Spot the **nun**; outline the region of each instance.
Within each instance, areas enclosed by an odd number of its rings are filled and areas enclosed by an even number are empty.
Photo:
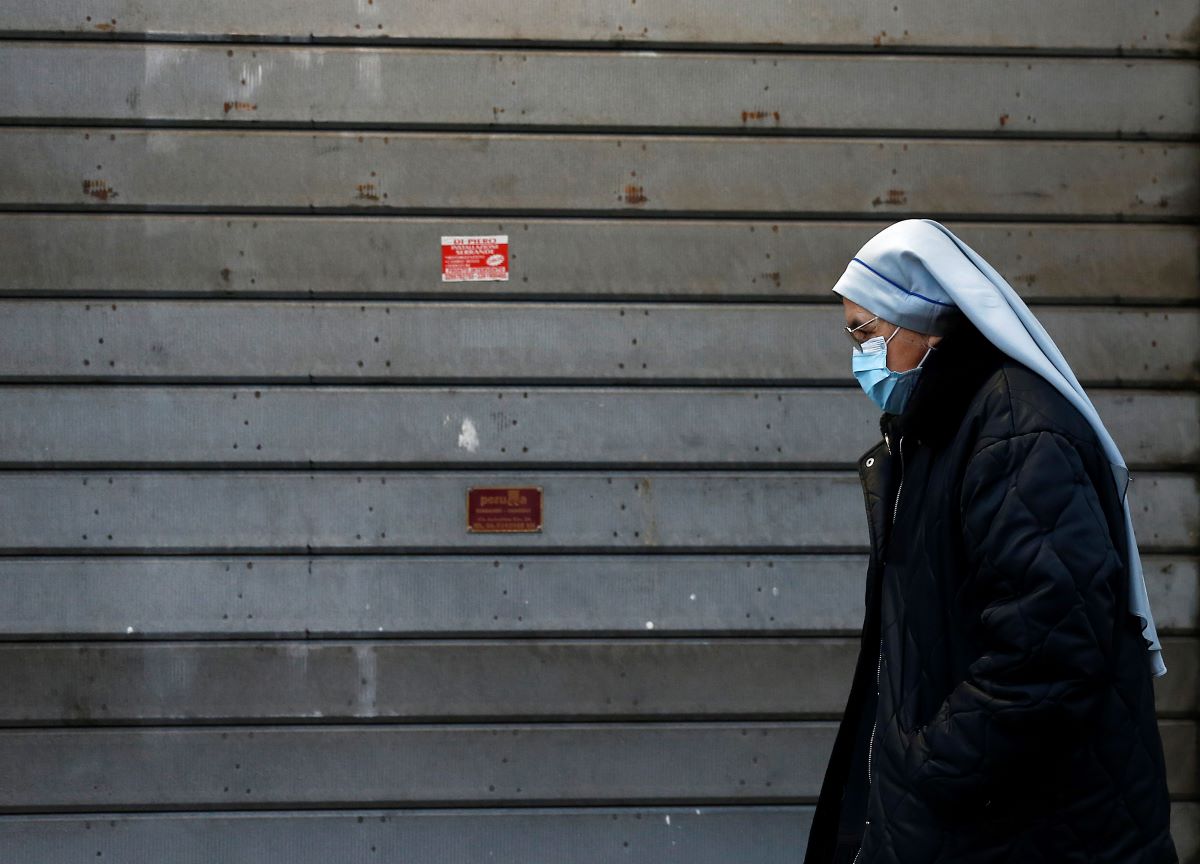
[[[915,219],[892,224],[862,246],[832,290],[842,297],[852,374],[881,412],[882,440],[859,460],[871,544],[861,645],[851,691],[830,758],[809,837],[805,864],[924,864],[928,862],[1165,864],[1179,860],[1169,830],[1169,803],[1151,679],[1166,672],[1147,596],[1130,516],[1129,475],[1120,452],[1063,356],[1008,282],[964,242],[936,221]]]

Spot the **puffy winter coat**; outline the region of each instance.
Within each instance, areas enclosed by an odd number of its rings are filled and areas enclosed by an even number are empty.
[[[1178,860],[1169,832],[1169,804],[1145,641],[1128,609],[1124,522],[1120,493],[1099,443],[1085,419],[1046,380],[1000,353],[970,325],[947,336],[926,363],[904,414],[881,417],[884,440],[859,460],[871,539],[863,633],[854,680],[814,817],[805,864],[925,864],[929,862],[1161,864]]]

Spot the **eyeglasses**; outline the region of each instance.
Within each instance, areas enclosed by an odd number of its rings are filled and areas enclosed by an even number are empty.
[[[849,327],[843,327],[854,347],[857,351],[861,351],[861,345],[870,338],[868,332],[863,332],[861,336],[857,333],[875,322],[881,320],[877,315],[875,317],[853,328]],[[895,325],[895,329],[885,340],[885,344],[903,328]]]
[[[856,347],[868,338],[868,334],[864,332],[861,336],[857,333],[875,322],[880,320],[879,316],[876,316],[871,319],[855,327],[843,327],[848,337]]]

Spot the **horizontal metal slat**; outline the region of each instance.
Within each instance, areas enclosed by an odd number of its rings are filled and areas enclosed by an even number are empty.
[[[618,858],[630,864],[660,864],[664,861],[722,864],[751,857],[760,864],[790,864],[806,843],[813,808],[809,805],[760,804],[747,806],[510,808],[462,809],[249,812],[201,814],[104,814],[97,816],[0,816],[0,846],[20,861],[41,864],[71,864],[96,858],[106,861],[169,861],[173,864],[263,864],[363,864],[401,860],[408,864],[444,864],[484,860],[498,864],[606,864]]]
[[[564,635],[571,636],[665,634],[853,633],[862,625],[865,555],[668,555],[506,556],[118,558],[0,558],[0,579],[5,587],[5,603],[0,605],[0,635],[7,639],[272,638]],[[1159,633],[1194,633],[1200,629],[1200,574],[1194,557],[1146,555],[1142,563]]]
[[[324,864],[332,860],[354,864],[401,858],[408,864],[447,864],[453,862],[486,860],[500,864],[608,864],[617,857],[632,864],[656,864],[672,860],[694,864],[719,864],[751,858],[759,864],[791,864],[806,844],[813,811],[812,805],[757,805],[741,806],[622,808],[585,807],[464,810],[458,809],[245,812],[212,814],[108,814],[104,816],[0,816],[0,844],[18,859],[43,864],[71,864],[100,855],[105,860],[132,861],[159,860],[167,848],[173,864]],[[1191,861],[1200,851],[1200,803],[1176,802],[1171,805],[1172,834],[1181,861]]]
[[[358,635],[403,636],[471,634],[612,633],[751,632],[766,629],[850,632],[862,624],[864,556],[555,556],[505,557],[429,556],[313,558],[157,558],[0,559],[0,579],[7,588],[6,602],[0,605],[0,634],[6,638],[119,637],[128,638],[263,636],[321,637]],[[1172,597],[1165,612],[1195,607],[1197,577],[1189,560],[1169,558],[1148,569],[1151,594]],[[1199,611],[1175,620],[1176,626],[1197,626]]]
[[[1009,217],[1182,219],[1200,214],[1200,146],[1190,143],[945,140],[791,137],[563,135],[409,132],[404,133],[9,127],[0,129],[0,162],[14,168],[0,176],[0,207],[237,208],[247,210],[354,208],[366,212],[402,209],[593,212],[841,214]]]
[[[969,14],[947,15],[937,0],[919,0],[891,6],[860,0],[787,2],[780,0],[744,8],[713,0],[686,4],[636,4],[598,0],[577,4],[568,16],[551,0],[512,0],[491,6],[484,12],[470,0],[456,0],[418,8],[381,3],[334,9],[316,0],[264,0],[249,7],[237,0],[211,0],[195,7],[162,0],[106,0],[102,4],[80,0],[49,0],[5,12],[0,19],[0,35],[34,33],[109,35],[146,34],[171,37],[266,36],[301,41],[313,38],[448,40],[559,40],[595,43],[640,42],[764,44],[773,46],[904,47],[975,47],[994,50],[1143,51],[1150,52],[1196,51],[1195,6],[1182,0],[1143,4],[1110,4],[1100,14],[1074,0],[1021,0],[998,7],[973,5]]]
[[[8,299],[0,304],[0,380],[117,381],[162,380],[330,383],[349,381],[411,383],[551,382],[696,381],[851,384],[849,354],[840,308],[809,305],[506,303],[161,300],[86,301]],[[1200,381],[1200,312],[1194,309],[1125,309],[1055,307],[1037,313],[1084,384],[1179,384]]]
[[[745,640],[508,641],[300,643],[151,643],[136,645],[0,645],[0,678],[6,682],[0,724],[44,725],[104,723],[342,721],[364,719],[415,720],[572,719],[673,716],[693,719],[744,716],[841,716],[857,656],[858,639]]]
[[[0,120],[51,121],[82,118],[92,122],[158,121],[376,125],[428,124],[790,130],[851,130],[1058,135],[1193,135],[1200,132],[1194,94],[1200,91],[1200,67],[1189,61],[1060,58],[1015,60],[995,57],[881,57],[702,53],[524,51],[244,45],[121,44],[31,42],[0,45],[0,78],[18,84],[0,91]],[[929,112],[929,92],[938,92],[938,111]]]
[[[255,807],[447,804],[490,806],[511,803],[716,803],[815,800],[838,725],[832,722],[666,723],[323,727],[248,727],[164,729],[0,730],[0,763],[7,781],[0,789],[0,807],[10,812],[17,809],[194,809]],[[1165,719],[1159,722],[1172,797],[1185,799],[1196,796],[1197,723]]]
[[[453,803],[476,806],[573,801],[580,803],[721,802],[815,799],[837,725],[829,722],[691,723],[654,723],[329,727],[233,727],[222,729],[0,730],[0,763],[7,781],[0,790],[1,809],[127,809],[153,805],[156,809],[307,805],[325,806]]]
[[[22,467],[88,465],[236,465],[313,466],[503,462],[505,466],[557,463],[588,465],[643,463],[661,467],[713,464],[853,465],[857,456],[879,440],[878,411],[859,389],[797,389],[545,388],[457,388],[85,386],[0,386],[0,464]],[[1094,390],[1089,394],[1130,466],[1194,466],[1200,460],[1195,430],[1200,421],[1200,395],[1188,392]]]
[[[0,294],[27,294],[272,296],[351,295],[535,297],[541,295],[588,297],[634,296],[720,300],[754,297],[835,301],[831,288],[856,250],[881,228],[874,222],[789,222],[635,219],[505,220],[364,216],[252,216],[37,213],[0,213]],[[1200,229],[1186,225],[950,223],[951,229],[1000,270],[1028,302],[1186,302],[1200,299]],[[441,282],[439,243],[442,235],[508,234],[511,278],[501,282]]]
[[[5,476],[6,495],[0,499],[0,551],[10,554],[90,552],[94,553],[283,552],[532,550],[709,550],[838,551],[864,547],[867,542],[858,477],[850,472],[530,472],[482,471],[474,474],[427,472],[298,473],[294,472],[12,472]],[[1145,472],[1131,494],[1139,544],[1148,551],[1194,548],[1200,539],[1200,505],[1195,476]],[[466,503],[468,487],[542,486],[544,523],[540,533],[468,533]]]
[[[505,548],[510,550],[573,547],[629,549],[779,544],[784,537],[791,548],[855,546],[866,542],[857,477],[848,474],[662,474],[527,472],[518,474],[489,471],[472,475],[416,473],[117,473],[13,473],[6,476],[7,497],[0,499],[0,549],[16,552],[78,549],[90,551],[217,551],[237,548],[299,552],[344,550]],[[467,533],[467,487],[540,486],[544,491],[544,530],[528,534]],[[708,515],[711,507],[721,507],[722,519],[716,522]],[[810,510],[809,518],[796,519],[797,511]]]
[[[0,724],[40,726],[180,722],[343,722],[357,720],[581,720],[605,718],[839,718],[844,708],[859,651],[859,639],[760,638],[730,640],[492,640],[396,642],[284,642],[0,645],[0,680],[5,681]],[[1162,650],[1170,672],[1155,682],[1157,711],[1171,715],[1200,713],[1200,639],[1165,638]]]

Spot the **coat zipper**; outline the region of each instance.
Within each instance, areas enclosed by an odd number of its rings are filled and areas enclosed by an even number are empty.
[[[894,526],[898,511],[898,507],[904,479],[903,474],[904,467],[902,446],[903,442],[903,436],[901,436],[898,446],[900,461],[901,473],[893,508],[893,517],[892,522]],[[877,729],[877,718],[873,723],[869,741],[867,766],[868,772],[868,789],[872,782],[873,743]],[[878,701],[880,686],[883,645],[882,635],[881,634],[877,658],[876,695]],[[861,844],[851,864],[857,864],[863,848]],[[885,432],[885,444],[891,454],[890,441]],[[864,834],[870,823],[866,820],[864,828]]]
[[[872,770],[873,750],[873,746],[877,723],[877,719],[873,724],[869,742],[867,767],[868,771],[868,788],[870,787],[873,774]],[[881,636],[877,664],[877,669],[876,682],[877,688],[876,695],[878,700],[879,693],[882,659],[882,638]],[[857,864],[862,848],[861,842],[860,846],[851,864]],[[867,819],[864,826],[864,834],[870,823]]]
[[[894,503],[892,524],[894,525],[897,517],[899,502],[904,480],[904,468],[903,451],[902,447],[903,443],[903,437],[902,435],[898,443],[898,448],[900,460],[900,478]]]

